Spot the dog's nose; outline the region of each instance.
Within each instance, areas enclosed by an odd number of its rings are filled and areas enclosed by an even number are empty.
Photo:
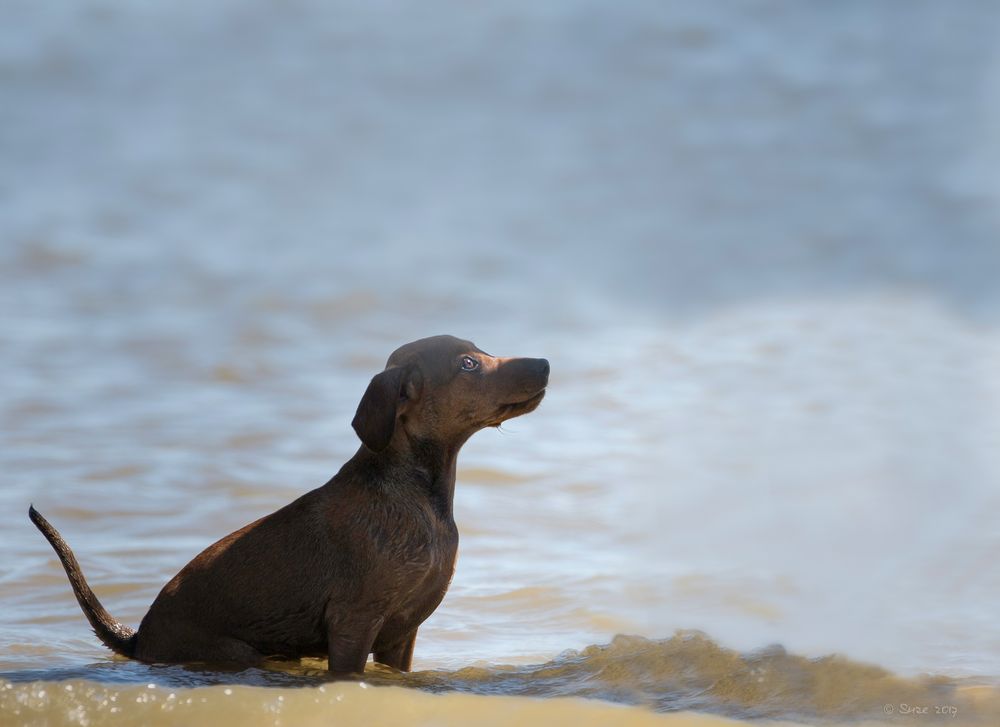
[[[542,381],[542,386],[547,386],[550,369],[548,359],[539,359],[526,359],[527,366],[527,372],[538,380]]]
[[[505,376],[509,376],[514,380],[520,381],[522,386],[542,388],[547,386],[550,367],[549,363],[546,359],[534,358],[514,358],[504,360],[501,367]]]

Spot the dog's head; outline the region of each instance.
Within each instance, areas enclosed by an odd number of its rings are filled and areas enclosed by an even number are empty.
[[[459,446],[475,432],[487,426],[496,426],[509,419],[533,411],[543,399],[549,375],[549,362],[544,359],[520,358],[497,358],[483,352],[472,343],[450,336],[443,335],[418,340],[400,347],[389,357],[386,368],[372,379],[357,409],[352,425],[366,447],[377,452],[389,446],[395,434],[402,433],[412,438]]]

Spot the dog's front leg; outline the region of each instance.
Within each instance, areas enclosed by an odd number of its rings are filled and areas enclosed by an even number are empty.
[[[360,674],[364,672],[366,663],[374,642],[385,620],[383,616],[379,615],[373,619],[347,618],[341,613],[331,613],[327,620],[328,658],[328,671],[337,675]]]
[[[410,671],[417,631],[415,628],[402,640],[389,646],[375,646],[374,651],[374,660],[379,663],[403,671]]]

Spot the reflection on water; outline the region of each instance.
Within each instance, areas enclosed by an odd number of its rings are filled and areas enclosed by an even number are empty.
[[[119,698],[137,706],[122,719],[143,723],[154,708],[145,680],[213,713],[235,707],[271,715],[280,696],[299,724],[318,720],[317,664],[234,674],[131,665],[111,659],[90,635],[56,560],[24,514],[32,500],[67,537],[108,610],[135,626],[163,583],[207,544],[324,482],[358,446],[348,423],[368,379],[402,341],[453,332],[498,355],[546,356],[553,364],[550,393],[536,414],[474,437],[461,456],[456,511],[462,542],[457,575],[445,602],[419,632],[414,677],[372,674],[372,681],[478,694],[595,696],[642,707],[614,713],[643,724],[655,709],[699,709],[743,719],[877,718],[880,700],[955,700],[969,721],[996,710],[995,694],[948,686],[1000,679],[1000,638],[996,629],[1000,418],[998,300],[996,4],[655,3],[509,3],[487,8],[432,2],[406,8],[320,2],[214,2],[211,7],[88,0],[69,7],[11,0],[0,31],[0,345],[4,374],[0,398],[0,523],[8,556],[0,566],[0,669],[18,681],[0,697],[4,710],[33,703],[41,720],[81,708],[97,722],[117,719],[73,700]],[[439,709],[456,723],[509,719],[518,708],[542,722],[602,723],[604,707],[516,700],[509,706],[378,689],[383,717]],[[358,713],[376,708],[359,686],[345,698]],[[701,629],[712,637],[657,640],[680,629]]]

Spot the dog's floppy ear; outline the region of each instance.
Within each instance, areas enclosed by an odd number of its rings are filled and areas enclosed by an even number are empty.
[[[375,452],[383,451],[391,440],[395,427],[397,407],[402,397],[407,396],[403,390],[406,371],[405,367],[395,366],[386,369],[372,378],[359,404],[352,426],[361,440],[367,448]]]

